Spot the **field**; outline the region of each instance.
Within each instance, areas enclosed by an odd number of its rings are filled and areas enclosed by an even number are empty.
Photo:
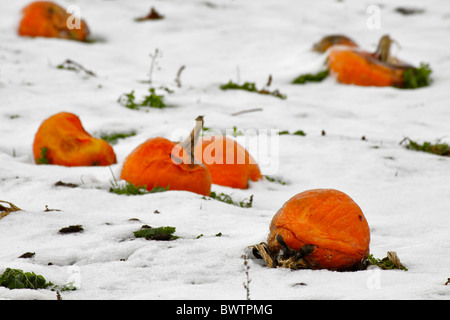
[[[445,285],[450,275],[450,157],[405,148],[405,137],[420,143],[450,143],[450,41],[450,1],[378,1],[376,6],[366,1],[231,0],[99,1],[86,0],[58,1],[63,7],[76,6],[91,30],[91,43],[58,39],[19,37],[17,31],[22,9],[30,1],[18,0],[0,4],[0,200],[8,201],[22,209],[0,219],[0,275],[7,267],[33,272],[60,286],[73,282],[77,290],[59,292],[62,299],[192,299],[196,300],[261,299],[271,300],[314,299],[450,299],[450,285]],[[204,126],[234,134],[237,141],[257,141],[258,135],[247,137],[244,133],[277,130],[292,133],[275,136],[276,147],[268,154],[254,154],[264,174],[272,178],[252,183],[244,190],[212,185],[213,192],[229,194],[236,202],[253,200],[249,209],[180,190],[140,195],[119,195],[110,191],[127,155],[145,140],[158,136],[176,140],[190,132],[198,115],[204,115]],[[247,247],[265,241],[273,215],[289,198],[305,190],[329,187],[347,193],[362,209],[371,229],[370,254],[381,259],[394,250],[408,271],[371,268],[355,272],[267,268]],[[379,38],[388,33],[395,41],[393,54],[414,65],[428,63],[433,72],[431,86],[410,90],[391,87],[367,87],[339,84],[332,76],[319,83],[291,84],[298,75],[318,72],[327,57],[310,49],[323,35],[345,34],[370,51],[375,50]],[[97,137],[119,133],[133,134],[113,144],[118,164],[102,167],[71,167],[35,164],[32,151],[33,138],[43,120],[63,110],[78,115],[86,130]],[[148,94],[150,86],[158,89],[168,107],[129,109],[118,102],[118,98],[133,91],[138,101]],[[0,299],[57,299],[56,292],[48,289],[10,289],[0,286]],[[176,227],[176,241],[158,241],[136,238],[133,233],[143,225]],[[227,82],[250,83],[285,95],[285,99],[241,90],[220,90]],[[153,6],[164,19],[136,22],[136,18],[146,15]],[[83,233],[59,234],[60,228],[82,225]],[[406,15],[395,10],[400,7],[421,9]],[[76,62],[76,69],[64,67],[67,60]],[[18,258],[26,252],[35,253],[29,258]],[[302,129],[305,135],[291,134]]]

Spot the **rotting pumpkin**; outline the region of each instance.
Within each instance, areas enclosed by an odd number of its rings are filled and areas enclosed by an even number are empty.
[[[18,29],[18,34],[22,36],[61,38],[82,41],[86,41],[89,34],[89,28],[84,20],[75,17],[70,14],[63,8],[57,4],[51,1],[34,1],[22,10],[23,16]]]
[[[35,135],[33,146],[34,159],[37,164],[48,164],[68,166],[107,166],[116,163],[116,156],[113,149],[109,143],[104,140],[92,137],[83,127],[81,122],[78,116],[72,113],[64,112],[60,112],[43,121]]]
[[[282,267],[294,269],[324,269],[344,271],[361,269],[365,267],[369,253],[370,231],[366,218],[358,205],[347,195],[340,191],[332,189],[313,189],[298,194],[288,200],[274,216],[270,225],[270,231],[266,243],[253,246],[255,255],[262,257],[269,267]]]
[[[217,184],[234,188],[247,189],[249,186],[249,181],[258,181],[263,177],[260,171],[258,164],[245,148],[236,141],[226,136],[204,136],[195,149],[195,154],[196,158],[202,161],[209,170],[213,184]]]
[[[384,35],[380,40],[376,51],[372,53],[365,51],[355,47],[343,46],[335,46],[330,49],[327,60],[327,65],[330,73],[335,75],[337,80],[341,83],[363,86],[392,86],[401,88],[410,87],[405,78],[405,73],[412,72],[418,69],[411,65],[391,56],[390,49],[393,41],[388,35]],[[418,86],[428,85],[428,79],[424,79],[423,84]],[[427,73],[426,78],[429,78]]]
[[[203,125],[203,117],[199,116],[196,120],[196,126],[188,137],[181,143],[174,142],[162,137],[156,137],[147,140],[132,151],[125,160],[121,172],[121,179],[140,187],[146,187],[149,191],[156,187],[163,187],[172,190],[182,190],[197,193],[202,195],[209,196],[211,192],[211,178],[208,169],[201,163],[194,158],[194,150],[198,137],[199,133]]]
[[[394,41],[387,35],[382,37],[375,52],[370,52],[362,50],[350,39],[344,36],[337,35],[324,38],[313,46],[313,50],[322,53],[326,52],[327,56],[325,63],[325,69],[321,70],[316,74],[303,74],[299,76],[292,81],[293,84],[304,84],[308,82],[319,82],[331,75],[339,82],[345,84],[351,84],[361,86],[375,86],[382,87],[389,86],[406,89],[414,89],[429,86],[431,82],[430,76],[431,72],[429,65],[425,63],[421,63],[419,67],[415,67],[396,58],[391,55],[390,50],[391,45]]]

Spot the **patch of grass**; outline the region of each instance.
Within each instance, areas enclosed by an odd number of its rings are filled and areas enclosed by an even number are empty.
[[[368,260],[371,265],[375,265],[384,270],[400,269],[401,270],[407,271],[408,269],[399,262],[400,261],[396,262],[389,258],[389,256],[382,259],[375,258],[372,254],[369,254],[368,259]]]
[[[232,89],[239,90],[243,90],[251,92],[257,92],[256,85],[255,83],[245,82],[244,84],[240,85],[234,83],[230,80],[227,84],[222,85],[219,87],[223,90],[228,90]]]
[[[233,127],[233,132],[232,134],[234,137],[239,136],[241,136],[245,134],[242,132],[243,131],[236,128],[238,127],[234,126]]]
[[[405,71],[403,75],[404,84],[405,85],[401,87],[407,89],[412,89],[429,86],[431,82],[430,75],[432,71],[429,66],[429,64],[424,63],[420,63],[420,68],[412,68]]]
[[[296,131],[292,134],[295,135],[306,136],[306,133],[304,131],[300,130]]]
[[[154,186],[151,190],[147,190],[147,186],[146,185],[142,186],[137,186],[127,181],[124,181],[120,183],[118,182],[113,173],[113,181],[110,181],[111,185],[109,192],[114,193],[121,195],[142,195],[150,193],[155,193],[167,191],[169,190],[170,184],[166,187]]]
[[[287,183],[284,181],[278,178],[272,177],[265,175],[265,179],[269,181],[274,183],[278,183],[282,185],[286,185]]]
[[[123,94],[118,98],[117,102],[126,107],[133,110],[138,110],[142,107],[156,108],[161,109],[165,108],[167,106],[164,101],[164,96],[157,94],[155,88],[151,87],[149,90],[149,94],[145,96],[142,101],[136,101],[135,92],[134,90],[127,94]],[[171,93],[172,91],[167,88],[162,88],[167,92]]]
[[[150,226],[145,225],[141,227],[141,229],[133,232],[135,237],[140,238],[144,238],[147,240],[174,240],[180,237],[174,236],[173,234],[177,228],[168,226],[155,228],[150,227]]]
[[[220,237],[224,235],[220,232],[216,234],[215,233],[215,237]],[[201,234],[197,236],[196,239],[198,239],[204,236],[204,234]]]
[[[62,63],[55,68],[73,71],[78,72],[83,72],[88,75],[91,76],[96,76],[96,74],[90,70],[87,69],[80,64],[72,60],[68,59]]]
[[[130,132],[114,132],[109,134],[103,133],[100,136],[100,138],[104,140],[113,145],[117,143],[119,139],[123,139],[137,135],[136,134],[135,130]]]
[[[408,149],[425,152],[434,154],[442,156],[450,156],[450,147],[449,145],[445,143],[441,143],[440,140],[437,140],[436,143],[425,142],[422,144],[416,142],[408,138],[404,138],[400,143],[402,146],[402,144],[406,144],[406,148]]]
[[[306,136],[306,133],[305,132],[301,130],[298,130],[291,134],[294,135],[305,136]],[[279,132],[279,135],[290,135],[291,133],[287,130],[284,130]]]
[[[48,152],[49,151],[47,147],[43,147],[40,149],[40,153],[41,157],[36,160],[37,164],[49,164],[50,162],[47,156]]]
[[[278,90],[270,91],[266,89],[257,89],[255,83],[245,82],[246,83],[240,85],[236,83],[235,83],[230,80],[227,84],[220,85],[220,89],[225,90],[241,90],[263,94],[269,95],[285,100],[288,97],[284,94],[281,94]]]
[[[138,105],[135,101],[134,91],[133,89],[130,93],[126,94],[122,94],[117,101],[122,105],[130,109],[139,109],[139,103]]]
[[[304,74],[299,76],[292,81],[292,84],[304,84],[308,82],[320,82],[324,80],[329,74],[329,70],[327,69],[328,70],[321,71],[315,74]]]
[[[51,283],[47,282],[45,278],[41,275],[37,275],[33,272],[24,272],[19,269],[15,269],[7,268],[0,277],[0,286],[6,287],[10,289],[39,289],[46,288],[53,284]]]
[[[165,96],[156,94],[155,88],[150,88],[149,90],[150,94],[144,97],[144,99],[141,103],[140,105],[144,107],[148,107],[157,108],[161,109],[166,107],[166,105],[164,102],[164,97]]]
[[[0,286],[2,286],[11,289],[50,289],[53,291],[72,291],[78,289],[71,283],[60,286],[47,281],[42,275],[38,275],[33,272],[24,272],[19,269],[15,269],[7,268],[0,276]]]
[[[249,198],[238,202],[239,201],[234,201],[230,195],[223,193],[219,194],[213,191],[212,191],[209,198],[211,198],[225,203],[237,206],[244,208],[248,208],[252,207],[253,198],[252,194]],[[209,199],[205,197],[204,197],[202,198],[205,199]]]

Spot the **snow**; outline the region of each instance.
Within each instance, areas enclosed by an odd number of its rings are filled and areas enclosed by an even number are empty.
[[[409,150],[398,144],[405,136],[421,142],[441,139],[449,144],[450,52],[450,3],[445,1],[377,1],[380,11],[380,28],[368,28],[368,1],[228,0],[115,1],[63,0],[57,2],[63,6],[77,5],[97,42],[88,44],[56,39],[18,37],[16,32],[21,10],[29,0],[2,1],[0,7],[0,199],[9,201],[23,209],[0,220],[0,273],[9,267],[33,272],[60,286],[76,279],[78,290],[61,292],[62,299],[246,299],[244,284],[246,280],[243,255],[249,252],[247,247],[266,240],[271,219],[284,202],[297,193],[313,188],[333,188],[345,192],[362,208],[371,229],[371,253],[378,258],[386,257],[386,251],[395,251],[409,271],[371,269],[355,272],[270,269],[249,255],[250,299],[450,299],[450,286],[444,285],[450,275],[450,159]],[[138,145],[150,137],[160,136],[171,138],[192,128],[197,115],[205,115],[205,126],[220,129],[256,129],[303,130],[307,136],[279,135],[279,151],[272,157],[280,164],[273,176],[288,182],[285,186],[264,180],[253,183],[247,191],[213,185],[213,191],[229,193],[237,201],[254,195],[252,208],[240,208],[188,192],[174,191],[136,196],[119,195],[108,192],[113,176],[118,177],[125,157]],[[398,57],[415,65],[425,61],[431,65],[434,82],[430,87],[413,90],[340,85],[332,77],[318,84],[293,85],[289,82],[300,74],[317,70],[325,57],[309,50],[323,36],[336,33],[346,34],[367,50],[373,50],[382,34],[390,34],[400,45],[393,48]],[[114,147],[119,163],[110,167],[65,167],[34,164],[31,148],[36,131],[43,119],[62,111],[73,112],[79,116],[86,130],[92,134],[137,131],[135,136],[120,140]],[[116,102],[120,95],[135,90],[137,98],[147,93],[151,57],[156,48],[160,51],[152,77],[154,86],[167,86],[176,92],[165,96],[169,108],[158,110],[129,110]],[[218,86],[229,81],[256,82],[258,88],[263,88],[270,74],[274,78],[270,87],[287,95],[287,100],[241,91],[221,91]],[[176,227],[176,241],[153,241],[134,238],[133,233],[143,225]],[[56,299],[55,292],[48,290],[10,290],[0,286],[0,299]],[[69,58],[97,74],[96,78],[55,67]],[[137,23],[134,18],[146,15],[151,5],[166,17],[162,20]],[[393,10],[402,5],[426,10],[422,14],[403,16]],[[70,225],[83,225],[84,233],[61,235],[57,230]],[[56,187],[56,181],[79,184],[78,188]],[[174,82],[178,69],[184,65],[179,89]],[[236,112],[254,108],[264,110],[232,116]],[[17,258],[25,252],[36,252],[31,259]]]

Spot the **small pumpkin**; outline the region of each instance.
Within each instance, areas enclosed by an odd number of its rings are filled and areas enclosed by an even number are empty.
[[[247,189],[249,185],[249,181],[258,181],[263,177],[260,171],[258,164],[245,148],[236,141],[226,136],[204,136],[202,140],[195,149],[195,155],[197,159],[201,160],[208,169],[211,175],[212,183],[233,188]]]
[[[70,15],[66,10],[57,4],[51,1],[34,1],[22,10],[23,16],[18,29],[18,34],[22,36],[41,37],[47,37],[67,39],[82,41],[86,41],[89,34],[89,29],[86,23],[83,19],[80,19],[78,26],[73,20],[76,18]],[[74,24],[73,28],[71,28],[71,24]]]
[[[267,241],[267,251],[274,260],[279,259],[278,263],[286,263],[286,266],[297,268],[326,269],[333,270],[347,270],[355,268],[368,258],[369,253],[370,231],[366,218],[358,205],[347,195],[340,191],[332,189],[313,189],[298,194],[289,199],[274,216],[270,225],[270,231]]]
[[[415,69],[414,67],[390,55],[390,48],[393,41],[387,34],[381,38],[378,46],[375,52],[371,53],[358,48],[345,46],[341,47],[332,47],[328,55],[327,64],[331,74],[334,74],[339,82],[346,84],[352,84],[362,86],[386,86],[405,87],[405,82],[404,75],[407,70]]]
[[[116,163],[116,156],[113,149],[105,140],[94,138],[84,129],[78,116],[72,113],[65,112],[61,112],[50,117],[43,121],[35,135],[33,146],[34,159],[37,164],[50,164],[68,166],[107,166]]]
[[[198,117],[196,126],[189,137],[185,141],[181,143],[174,142],[162,137],[157,137],[149,139],[133,150],[127,157],[124,162],[121,173],[121,179],[140,187],[146,186],[147,190],[151,190],[155,187],[160,187],[169,188],[169,190],[183,190],[209,196],[211,192],[211,178],[208,169],[194,158],[193,150],[200,130],[203,124],[203,117]]]
[[[318,42],[313,45],[313,51],[322,53],[326,52],[329,48],[335,45],[341,45],[351,47],[358,47],[358,45],[351,39],[346,36],[342,35],[330,35],[324,37]]]

